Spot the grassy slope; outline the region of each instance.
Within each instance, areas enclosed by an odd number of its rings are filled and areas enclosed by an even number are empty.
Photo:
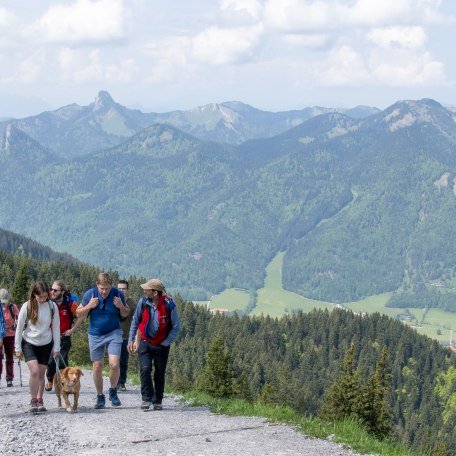
[[[255,315],[265,314],[274,317],[278,317],[296,310],[307,312],[314,308],[333,308],[333,303],[313,300],[283,289],[281,275],[284,252],[279,252],[267,267],[264,287],[258,291],[257,304],[250,314]],[[431,309],[426,313],[421,309],[411,308],[409,312],[411,319],[407,324],[416,325],[417,331],[441,342],[448,343],[450,338],[450,331],[453,330],[453,340],[456,340],[456,313],[445,312],[437,309]],[[384,306],[392,294],[384,293],[376,296],[371,296],[355,302],[346,303],[345,306],[355,312],[364,312],[369,313],[378,312],[394,318],[404,313],[406,309],[390,308]],[[250,295],[248,291],[239,289],[228,289],[213,297],[209,303],[210,308],[225,308],[231,311],[246,309],[249,303]]]

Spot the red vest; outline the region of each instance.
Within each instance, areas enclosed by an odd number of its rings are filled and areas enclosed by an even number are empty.
[[[74,315],[72,313],[71,309],[73,301],[67,299],[63,299],[65,300],[59,305],[57,303],[57,307],[59,311],[60,325],[60,333],[62,334],[67,330],[71,329],[72,323],[74,319]]]
[[[146,330],[150,316],[150,311],[147,305],[141,303],[142,307],[141,312],[141,321],[138,326],[138,328],[141,334],[141,338],[146,340],[153,345],[158,345],[165,340],[169,333],[172,326],[168,303],[168,308],[164,296],[159,296],[156,307],[156,310],[158,318],[158,330],[153,337],[148,337]]]

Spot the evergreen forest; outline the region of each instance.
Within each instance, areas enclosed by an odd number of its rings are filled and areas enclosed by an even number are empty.
[[[178,295],[175,299],[182,322],[182,329],[171,351],[168,367],[168,383],[175,391],[204,390],[216,396],[235,397],[276,405],[286,405],[303,414],[333,421],[345,416],[356,417],[373,435],[402,442],[418,454],[453,455],[456,451],[456,408],[454,399],[456,392],[456,356],[433,340],[421,335],[397,321],[379,314],[361,316],[345,310],[301,312],[279,318],[213,314],[204,307],[185,300]],[[79,296],[94,283],[99,268],[78,262],[54,258],[43,259],[47,251],[37,245],[28,247],[40,250],[39,260],[21,249],[15,253],[0,250],[0,285],[7,288],[18,305],[25,301],[31,284],[37,280],[51,281],[57,278],[64,279]],[[90,365],[85,321],[73,338],[72,362],[81,365]],[[130,276],[131,297],[138,299],[141,295],[140,285],[144,278]],[[129,368],[133,373],[138,371],[137,358],[132,355]],[[116,281],[119,274],[111,271]]]

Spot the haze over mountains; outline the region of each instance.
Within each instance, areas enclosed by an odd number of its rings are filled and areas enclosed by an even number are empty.
[[[145,276],[159,276],[192,299],[203,298],[229,287],[261,288],[266,264],[280,251],[285,251],[283,277],[284,287],[312,298],[343,302],[386,291],[395,291],[396,304],[425,298],[433,305],[456,311],[454,291],[456,284],[456,204],[456,114],[432,100],[401,101],[381,112],[373,108],[361,108],[343,113],[319,107],[281,113],[266,113],[236,102],[209,105],[189,111],[160,114],[146,114],[117,105],[106,92],[101,92],[89,107],[72,105],[24,119],[1,123],[0,172],[1,183],[0,226],[26,235],[87,262]]]
[[[300,110],[275,113],[262,111],[240,102],[215,103],[184,111],[175,111],[167,113],[144,113],[124,107],[114,101],[107,91],[100,91],[94,102],[87,106],[72,104],[53,111],[49,111],[23,119],[12,120],[8,123],[14,126],[62,157],[69,158],[108,148],[119,144],[148,126],[158,123],[170,125],[201,139],[205,140],[239,144],[246,140],[273,136],[301,123],[310,118],[323,113],[335,111],[343,111],[352,117],[361,118],[379,111],[375,108],[359,106],[350,110],[333,109],[318,107],[307,108]]]

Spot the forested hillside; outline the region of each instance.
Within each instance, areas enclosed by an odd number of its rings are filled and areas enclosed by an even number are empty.
[[[353,379],[359,378],[359,383],[351,382],[353,391],[342,390],[342,397],[361,396],[363,385],[369,383],[377,370],[382,351],[386,351],[385,378],[385,393],[387,416],[386,427],[391,431],[391,438],[400,440],[418,453],[450,455],[456,451],[454,428],[456,421],[456,408],[452,399],[456,385],[456,356],[436,343],[394,320],[378,314],[362,317],[345,310],[315,311],[308,314],[299,313],[281,318],[214,315],[204,308],[183,300],[177,295],[176,301],[182,322],[182,329],[171,351],[168,372],[169,385],[180,391],[204,387],[204,373],[217,340],[221,340],[228,368],[224,381],[232,382],[231,394],[251,400],[289,406],[306,415],[315,415],[321,412],[331,386],[342,378],[344,361],[350,347],[354,347],[354,368]],[[64,279],[79,296],[92,285],[99,270],[84,264],[61,261],[42,262],[24,254],[0,252],[0,285],[9,289],[17,303],[25,300],[30,284],[38,279],[48,281],[58,278]],[[73,337],[73,363],[89,364],[86,323]],[[130,277],[132,295],[136,299],[141,295],[139,285],[143,279]],[[129,365],[132,372],[138,371],[137,358],[133,356]]]
[[[189,299],[207,299],[213,294],[234,286],[254,291],[262,286],[266,266],[278,251],[285,251],[283,266],[283,287],[311,298],[343,303],[383,292],[395,292],[392,299],[395,306],[433,306],[456,311],[456,250],[454,221],[456,164],[455,154],[456,130],[455,115],[432,100],[400,102],[381,112],[360,121],[336,112],[314,117],[275,137],[251,141],[235,146],[202,141],[167,125],[152,125],[114,148],[62,161],[42,146],[11,126],[4,127],[0,160],[1,198],[0,225],[26,235],[85,261],[129,275],[159,275]]]
[[[49,247],[41,244],[26,237],[0,228],[0,250],[9,253],[16,253],[29,255],[35,259],[44,261],[57,260],[69,263],[74,262],[79,262],[75,258],[67,254],[56,252]]]

